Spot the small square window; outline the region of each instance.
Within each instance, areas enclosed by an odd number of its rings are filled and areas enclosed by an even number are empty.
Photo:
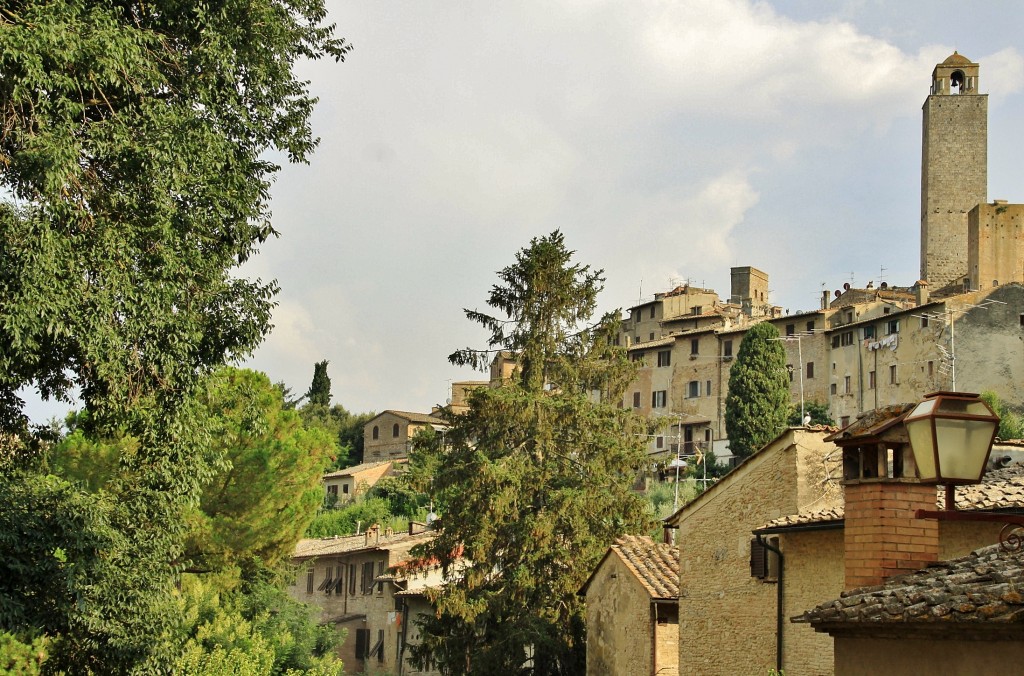
[[[699,381],[691,381],[688,383],[687,398],[695,398],[699,397],[700,389],[699,385]]]
[[[929,325],[929,317],[926,315],[920,317],[921,324],[919,325],[923,328],[927,328]]]
[[[660,449],[664,448],[664,437],[660,436],[659,436],[657,437],[656,438],[656,448]]]
[[[833,382],[830,386],[830,394],[832,395],[836,395],[837,393],[837,384]]]
[[[733,343],[730,339],[723,342],[723,357],[733,357]],[[1024,325],[1024,315],[1022,315],[1022,325]]]
[[[667,392],[664,390],[661,390],[652,392],[652,408],[665,408],[667,401]]]
[[[657,367],[667,367],[671,365],[671,350],[663,350],[658,352],[657,357]]]
[[[786,336],[793,336],[795,333],[795,324],[787,324],[785,328]]]
[[[815,322],[816,321],[812,320],[806,323],[806,331],[810,333],[813,333],[815,329]]]

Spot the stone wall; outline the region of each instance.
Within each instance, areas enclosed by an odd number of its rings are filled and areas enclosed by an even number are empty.
[[[921,275],[934,290],[963,279],[968,269],[967,213],[977,205],[987,201],[987,95],[945,95],[929,95],[923,107],[921,250]]]
[[[843,529],[837,528],[832,530],[809,531],[788,533],[780,536],[780,543],[785,559],[784,622],[783,664],[786,672],[804,676],[827,675],[833,671],[833,638],[827,634],[815,632],[809,624],[792,624],[788,619],[814,607],[825,599],[838,597],[843,588]]]
[[[876,676],[881,673],[890,676],[914,676],[924,674],[942,674],[946,676],[975,676],[979,674],[1007,674],[1020,673],[1024,658],[1024,641],[958,641],[951,638],[942,640],[883,639],[864,639],[844,638],[836,639],[835,666],[836,676]]]
[[[632,676],[652,673],[652,650],[651,603],[649,595],[631,570],[613,553],[606,557],[590,582],[586,593],[587,633],[587,673],[611,676]]]
[[[1024,204],[991,203],[978,205],[968,213],[968,267],[972,289],[981,290],[1013,282],[1024,282]]]

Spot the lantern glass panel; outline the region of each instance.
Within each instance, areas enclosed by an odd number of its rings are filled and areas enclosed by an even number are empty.
[[[905,421],[913,420],[930,414],[938,401],[937,399],[928,399],[918,404],[911,413],[906,416]]]
[[[905,422],[918,471],[918,476],[923,480],[933,480],[937,477],[935,464],[934,445],[932,437],[931,418],[923,418],[916,420],[906,420]],[[926,401],[922,405],[930,403],[930,401]]]
[[[939,418],[935,420],[939,452],[941,474],[944,479],[963,481],[978,481],[988,458],[988,447],[991,442],[994,424],[986,421],[971,421],[959,419],[947,419]]]

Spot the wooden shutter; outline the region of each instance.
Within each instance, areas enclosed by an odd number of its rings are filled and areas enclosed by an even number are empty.
[[[751,576],[763,579],[768,576],[768,549],[756,539],[751,540],[750,565]]]

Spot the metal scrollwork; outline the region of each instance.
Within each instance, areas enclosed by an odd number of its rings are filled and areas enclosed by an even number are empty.
[[[1000,544],[1003,550],[1009,552],[1013,552],[1020,551],[1024,542],[1024,526],[1018,523],[1006,523],[1002,528],[999,535]]]

